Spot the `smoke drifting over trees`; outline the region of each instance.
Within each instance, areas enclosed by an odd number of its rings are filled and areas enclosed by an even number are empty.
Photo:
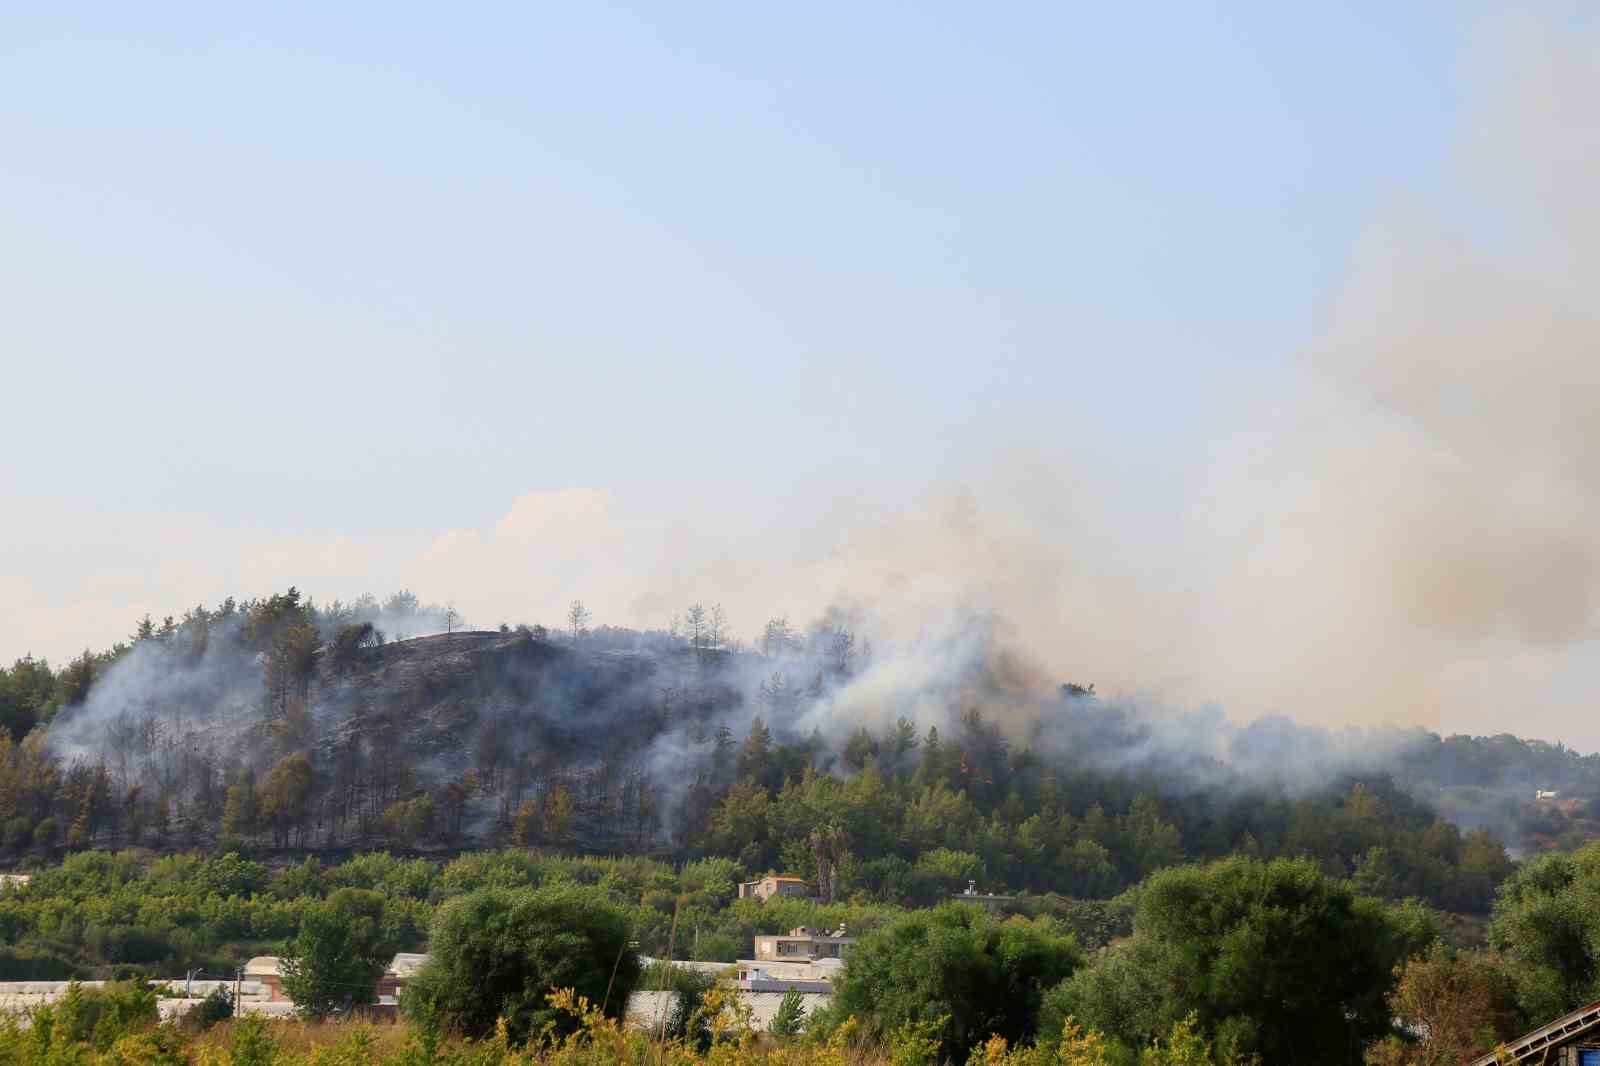
[[[1309,854],[1385,896],[1422,895],[1452,909],[1481,909],[1507,866],[1498,838],[1529,849],[1591,832],[1589,795],[1600,795],[1600,765],[1566,751],[1509,739],[1440,738],[1420,731],[1320,730],[1279,718],[1235,725],[1217,710],[1175,711],[1154,703],[1096,697],[1092,684],[1052,676],[1009,643],[1000,620],[973,612],[900,638],[861,608],[837,609],[803,628],[775,616],[748,646],[731,634],[720,606],[692,603],[666,631],[633,631],[603,624],[446,631],[446,613],[407,596],[318,607],[294,589],[262,600],[197,610],[169,626],[141,626],[132,644],[85,660],[88,680],[49,713],[48,726],[0,740],[0,817],[9,849],[139,843],[173,846],[231,840],[281,848],[474,846],[517,843],[586,850],[728,855],[752,872],[776,866],[802,872],[825,898],[866,890],[890,899],[927,898],[976,878],[1011,887],[1102,896],[1174,861],[1232,853]],[[1564,806],[1531,802],[1534,788],[1566,789]]]
[[[1597,324],[1588,303],[1600,247],[1587,196],[1598,175],[1592,28],[1512,18],[1492,22],[1463,84],[1462,129],[1436,187],[1401,192],[1375,216],[1303,347],[1256,371],[1197,455],[1161,467],[1180,498],[1134,514],[1117,489],[1135,476],[1114,455],[1057,441],[1046,426],[1020,426],[1004,439],[1041,440],[1033,456],[986,438],[958,442],[979,473],[968,488],[946,485],[888,503],[889,518],[856,501],[875,496],[841,474],[839,506],[768,519],[766,529],[728,526],[742,499],[722,485],[680,510],[592,486],[526,491],[485,524],[365,542],[345,538],[282,549],[281,580],[333,581],[369,557],[372,572],[455,595],[469,619],[540,617],[558,631],[574,598],[612,625],[656,626],[711,589],[747,637],[775,610],[801,623],[849,594],[903,640],[937,612],[962,609],[1007,619],[1011,642],[1047,664],[1066,656],[1104,692],[1151,694],[1180,707],[1216,702],[1239,720],[1277,712],[1325,725],[1394,723],[1489,732],[1496,715],[1538,699],[1539,735],[1595,740],[1584,721],[1594,677],[1597,488],[1593,471]],[[1138,396],[1093,397],[1140,425]]]

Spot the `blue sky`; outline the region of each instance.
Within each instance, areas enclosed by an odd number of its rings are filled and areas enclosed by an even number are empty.
[[[353,526],[493,518],[536,450],[559,449],[563,470],[538,481],[676,487],[689,455],[697,474],[746,480],[765,467],[754,439],[783,439],[814,467],[867,463],[897,478],[1007,430],[982,409],[1013,406],[1029,421],[1062,416],[1161,460],[1159,437],[1195,429],[1194,395],[1233,373],[1292,355],[1376,203],[1428,177],[1451,133],[1451,73],[1465,20],[1393,5],[639,5],[268,6],[264,7],[70,5],[60,14],[9,20],[0,81],[9,165],[3,183],[14,309],[8,339],[46,393],[72,395],[77,445],[12,473],[12,492],[51,493],[137,439],[144,463],[95,488],[121,505],[218,509],[272,524]],[[58,430],[64,411],[44,403],[22,413],[23,438]],[[401,490],[355,500],[379,480]],[[1126,418],[1130,393],[1147,412]]]
[[[736,584],[761,565],[836,555],[851,523],[895,520],[949,491],[1002,492],[1019,455],[1040,469],[1072,468],[1103,501],[1097,545],[1153,545],[1130,566],[1142,574],[1181,572],[1187,548],[1169,532],[1242,422],[1255,422],[1321,335],[1364,235],[1394,203],[1418,199],[1459,218],[1447,169],[1463,133],[1468,63],[1495,11],[1470,4],[141,4],[34,5],[0,14],[0,237],[1,345],[13,389],[0,427],[8,532],[0,564],[0,654],[68,654],[122,636],[138,614],[298,583],[328,597],[406,582],[433,599],[460,598],[479,622],[539,616],[584,593],[617,622],[664,623],[667,601],[640,586],[684,568]],[[467,567],[429,569],[450,544],[488,540],[532,500],[546,508],[527,534],[529,586]],[[602,576],[591,571],[579,517],[601,513],[618,545]],[[747,603],[734,619],[749,631],[788,606]],[[1024,510],[1054,514],[1046,491]]]

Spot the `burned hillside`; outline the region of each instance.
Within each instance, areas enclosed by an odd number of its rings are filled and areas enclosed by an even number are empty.
[[[733,638],[720,611],[695,605],[661,632],[590,626],[580,604],[562,632],[531,626],[463,630],[450,610],[421,607],[412,596],[319,606],[294,591],[141,625],[130,642],[67,667],[39,727],[0,740],[0,823],[9,852],[96,846],[457,849],[521,844],[569,850],[729,857],[750,872],[780,867],[807,877],[822,895],[863,891],[887,898],[928,898],[973,879],[1020,890],[1103,897],[1171,863],[1232,853],[1310,855],[1382,895],[1421,895],[1453,909],[1479,910],[1507,865],[1502,839],[1525,849],[1584,830],[1565,808],[1540,805],[1530,823],[1520,799],[1529,773],[1574,797],[1593,787],[1593,760],[1511,738],[1443,738],[1420,731],[1323,731],[1278,717],[1240,725],[1215,709],[1175,710],[1058,681],[1008,648],[1004,626],[980,614],[939,618],[908,637],[876,628],[865,612],[837,611],[803,629],[774,618],[749,646]]]

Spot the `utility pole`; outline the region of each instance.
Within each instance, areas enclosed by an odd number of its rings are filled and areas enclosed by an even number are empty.
[[[625,940],[619,951],[613,967],[601,1009],[603,1014],[609,1003],[609,997],[611,993],[616,973],[620,966],[620,961],[625,951],[631,948],[637,948],[640,943],[636,940]]]

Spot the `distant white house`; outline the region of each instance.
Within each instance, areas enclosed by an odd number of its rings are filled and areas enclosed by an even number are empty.
[[[405,986],[425,966],[429,956],[424,953],[397,953],[378,980],[376,988],[374,1005],[381,1016],[397,1014],[400,994]]]
[[[281,982],[281,959],[276,956],[260,956],[249,959],[242,972],[244,978],[258,983],[267,990],[267,999],[271,1001],[286,1001]]]
[[[181,1017],[199,1005],[209,993],[220,987],[232,992],[237,987],[239,992],[238,1009],[240,1013],[284,1017],[293,1016],[293,1004],[273,998],[270,988],[252,979],[238,981],[219,979],[173,979],[152,981],[151,985],[166,992],[157,1002],[160,1019],[166,1021]],[[0,982],[0,1012],[25,1020],[37,1008],[59,1001],[73,983],[85,988],[103,988],[105,981],[87,980],[83,981],[28,981]]]

